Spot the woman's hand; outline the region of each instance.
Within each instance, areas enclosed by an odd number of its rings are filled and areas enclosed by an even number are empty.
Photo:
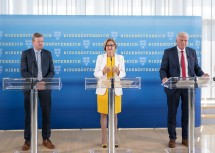
[[[102,72],[103,72],[104,75],[109,72],[110,72],[110,67],[106,66],[105,66]]]
[[[119,66],[118,69],[115,65],[112,69],[113,73],[116,73],[118,76],[120,73]]]

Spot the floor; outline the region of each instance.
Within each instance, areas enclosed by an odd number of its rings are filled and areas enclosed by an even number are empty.
[[[168,135],[166,129],[153,129],[119,129],[117,133],[117,138],[119,143],[119,147],[116,151],[116,153],[188,153],[188,149],[181,144],[181,128],[177,129],[178,138],[176,142],[177,144],[176,149],[169,149],[167,145],[168,143]],[[56,150],[50,150],[45,148],[42,144],[41,135],[41,131],[38,132],[38,153],[46,153],[50,152],[55,153],[108,153],[107,149],[102,149],[101,144],[101,133],[100,129],[79,129],[75,130],[52,130],[52,134],[51,139],[56,146]],[[215,153],[215,125],[205,125],[195,129],[195,153]],[[0,131],[0,153],[20,153],[21,147],[24,143],[23,136],[23,131]],[[29,151],[24,153],[31,152]]]

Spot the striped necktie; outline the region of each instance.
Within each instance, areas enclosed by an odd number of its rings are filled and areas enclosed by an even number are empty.
[[[40,82],[42,79],[42,75],[41,62],[41,53],[39,52],[37,52],[37,63],[38,69],[38,73],[37,77]]]

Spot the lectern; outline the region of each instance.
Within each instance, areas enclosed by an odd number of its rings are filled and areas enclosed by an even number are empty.
[[[114,98],[115,98],[114,90],[115,88],[134,89],[140,89],[141,87],[141,79],[140,77],[132,78],[120,78],[116,77],[114,78],[108,79],[105,77],[101,78],[85,78],[85,89],[89,89],[104,88],[108,89],[108,106],[109,110],[108,115],[109,120],[108,121],[108,149],[107,151],[101,150],[97,150],[93,149],[89,150],[89,153],[132,153],[132,150],[128,149],[119,149],[115,150],[115,131],[114,118],[115,102]]]
[[[61,79],[59,78],[47,78],[42,80],[46,83],[45,84],[39,85],[37,83],[37,78],[3,78],[3,90],[18,90],[20,91],[29,90],[31,91],[30,95],[31,95],[31,135],[31,153],[38,153],[37,139],[38,123],[38,118],[37,120],[38,114],[38,88],[42,89],[43,90],[60,90],[62,86]],[[57,150],[53,150],[55,151],[50,151],[53,153],[57,153]],[[16,151],[16,153],[20,153],[20,151]]]
[[[188,105],[189,111],[188,130],[188,147],[189,153],[195,153],[195,144],[194,137],[195,119],[195,90],[196,88],[209,87],[215,87],[215,81],[210,77],[189,77],[185,78],[177,77],[170,77],[167,81],[162,84],[165,87],[171,89],[188,89]]]

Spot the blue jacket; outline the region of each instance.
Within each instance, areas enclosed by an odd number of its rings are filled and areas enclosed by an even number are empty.
[[[163,56],[161,65],[160,70],[160,76],[161,80],[166,77],[168,78],[171,77],[180,77],[180,65],[178,55],[178,51],[176,45],[175,47],[169,48],[164,51],[164,55]],[[198,60],[196,55],[196,51],[194,49],[187,47],[186,46],[186,51],[188,66],[188,73],[189,77],[202,76],[204,73],[198,64]]]

